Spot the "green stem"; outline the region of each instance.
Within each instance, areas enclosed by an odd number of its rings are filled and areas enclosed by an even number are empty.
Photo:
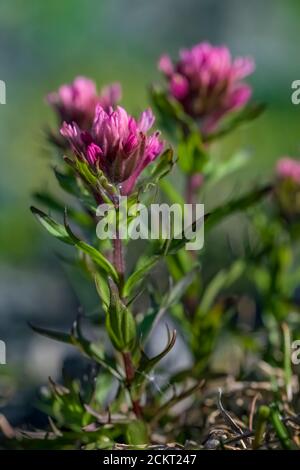
[[[267,423],[270,415],[270,411],[269,407],[262,405],[259,409],[258,414],[258,418],[253,445],[253,450],[258,449],[260,446],[263,440],[264,435],[266,430]]]
[[[131,391],[131,385],[134,379],[135,375],[135,369],[133,364],[132,357],[130,352],[127,351],[122,353],[123,360],[126,379],[126,384],[131,398],[133,410],[137,418],[140,419],[142,418],[142,409],[140,405],[139,400],[133,399]],[[116,237],[113,241],[113,262],[116,270],[119,276],[119,286],[120,296],[122,296],[122,292],[124,284],[125,276],[125,262],[123,252],[123,246],[122,241],[119,235],[119,227],[117,229]],[[117,220],[117,227],[118,227],[119,220]]]

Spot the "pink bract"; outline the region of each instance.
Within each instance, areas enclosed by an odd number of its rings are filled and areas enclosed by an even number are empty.
[[[107,111],[99,104],[97,104],[94,120],[90,132],[84,131],[75,123],[70,124],[65,122],[61,129],[61,134],[69,140],[73,150],[77,156],[85,160],[92,166],[98,166],[105,174],[111,182],[119,184],[122,194],[128,194],[132,191],[138,177],[145,167],[157,158],[163,149],[163,143],[160,139],[160,133],[158,132],[148,135],[148,132],[153,125],[155,119],[151,110],[147,109],[142,113],[137,121],[127,113],[125,109],[119,106],[114,111],[112,107]]]

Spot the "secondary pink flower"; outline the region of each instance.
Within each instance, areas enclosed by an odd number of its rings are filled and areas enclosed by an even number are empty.
[[[110,106],[114,107],[121,98],[121,88],[118,83],[112,84],[103,88],[98,96],[95,83],[90,79],[83,77],[78,77],[70,84],[62,85],[57,92],[50,93],[47,97],[48,102],[56,111],[61,122],[65,121],[69,123],[76,122],[81,128],[88,129],[92,124],[97,104],[101,104],[106,111]]]
[[[277,176],[281,179],[289,179],[298,184],[300,184],[300,161],[291,158],[286,156],[287,157],[282,157],[277,163],[276,170]]]
[[[105,174],[111,182],[119,184],[122,194],[129,194],[132,190],[138,177],[145,167],[157,158],[163,149],[163,144],[159,137],[159,131],[147,136],[147,133],[153,125],[155,119],[151,110],[149,109],[143,112],[137,121],[125,111],[122,107],[118,106],[115,111],[111,108],[107,111],[98,103],[92,127],[90,132],[84,131],[75,123],[69,124],[65,122],[62,127],[61,134],[68,139],[74,151],[78,157],[84,159],[93,167],[99,167]]]
[[[188,49],[180,50],[180,57],[178,62],[173,64],[169,55],[164,55],[160,58],[158,66],[165,76],[168,82],[168,89],[171,96],[181,103],[186,113],[202,122],[202,129],[206,134],[213,129],[220,119],[230,111],[242,108],[249,101],[252,92],[250,86],[241,81],[253,72],[255,66],[253,60],[249,58],[237,58],[233,60],[229,50],[225,46],[215,47],[205,42]]]
[[[275,191],[276,201],[281,214],[287,222],[292,222],[299,219],[300,215],[300,161],[291,158],[287,156],[284,156],[278,161],[276,167],[276,173],[277,179],[275,183]]]

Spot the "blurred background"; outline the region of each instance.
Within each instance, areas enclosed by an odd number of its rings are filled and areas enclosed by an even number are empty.
[[[228,194],[238,185],[243,188],[243,178],[247,173],[247,185],[272,175],[274,162],[282,154],[300,157],[300,108],[291,104],[291,82],[300,78],[299,33],[300,1],[296,0],[254,0],[250,2],[235,0],[72,0],[44,2],[17,0],[3,0],[0,6],[0,79],[5,81],[7,89],[7,105],[0,105],[0,337],[7,344],[7,366],[0,365],[0,410],[16,425],[28,420],[36,424],[33,408],[36,387],[46,381],[49,375],[56,378],[62,361],[70,357],[71,351],[67,348],[32,334],[26,322],[64,329],[69,327],[79,308],[88,313],[96,307],[96,298],[61,264],[56,255],[57,245],[38,225],[29,211],[33,192],[42,188],[57,189],[51,171],[51,152],[47,145],[44,132],[47,125],[54,124],[54,117],[44,100],[45,95],[65,82],[69,82],[77,75],[91,76],[101,86],[112,81],[121,81],[123,88],[123,104],[133,113],[140,112],[148,102],[147,88],[150,83],[161,80],[156,68],[157,60],[162,52],[167,52],[176,57],[178,49],[205,40],[218,44],[227,44],[235,55],[250,55],[255,58],[257,69],[250,81],[253,86],[255,99],[268,103],[267,112],[255,122],[239,130],[222,142],[222,147],[214,150],[224,158],[239,149],[246,149],[251,157],[246,169],[239,172],[224,185],[224,193]],[[222,249],[214,251],[221,257]]]

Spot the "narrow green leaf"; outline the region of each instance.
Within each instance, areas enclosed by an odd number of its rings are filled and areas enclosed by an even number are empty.
[[[142,338],[143,343],[145,343],[150,334],[166,312],[175,304],[179,301],[193,281],[198,270],[198,266],[193,268],[190,272],[174,285],[164,297],[157,308],[152,308],[148,314],[143,318],[143,320],[139,326],[139,332]]]
[[[234,262],[232,266],[228,269],[224,269],[219,271],[213,278],[206,287],[204,292],[202,298],[201,302],[199,306],[199,310],[203,313],[207,313],[212,306],[217,296],[221,290],[227,288],[241,276],[243,272],[247,267],[243,260],[239,260]]]
[[[29,323],[30,328],[37,333],[41,335],[49,338],[53,340],[59,341],[76,347],[83,353],[88,357],[94,360],[111,373],[115,377],[119,380],[122,380],[122,376],[120,374],[113,366],[110,362],[104,355],[102,350],[93,343],[85,339],[81,331],[79,323],[79,318],[74,322],[71,334],[45,329],[47,328],[38,327]]]
[[[223,120],[223,121],[219,127],[215,132],[208,134],[205,138],[205,142],[211,142],[215,140],[225,136],[234,130],[242,124],[249,122],[255,119],[261,115],[266,108],[265,104],[258,103],[252,103],[245,107],[240,111],[238,111],[230,116],[229,118]]]
[[[62,189],[67,192],[73,195],[80,196],[80,192],[77,184],[76,179],[73,174],[70,174],[62,173],[55,168],[54,169],[54,173],[59,184]]]
[[[139,371],[143,372],[144,374],[148,374],[155,366],[158,362],[164,358],[173,347],[176,341],[176,330],[174,330],[171,334],[168,329],[168,341],[166,346],[161,353],[149,359],[145,353],[142,354],[141,360],[139,366]]]
[[[80,321],[80,317],[78,317],[73,324],[71,338],[73,345],[79,348],[85,355],[94,360],[111,373],[115,377],[119,380],[123,380],[121,374],[117,371],[112,362],[107,358],[105,356],[102,348],[86,339],[83,334],[81,330]]]
[[[110,301],[106,319],[106,328],[110,338],[114,346],[117,350],[122,352],[131,351],[135,348],[136,342],[136,326],[135,321],[130,311],[123,302],[120,297],[118,289],[115,283],[111,280],[109,280],[110,296]]]
[[[160,187],[163,192],[171,203],[175,203],[179,204],[183,206],[185,202],[182,196],[175,186],[169,179],[164,179],[160,181]]]
[[[245,210],[253,206],[262,200],[262,199],[270,194],[272,190],[272,186],[268,185],[261,188],[252,190],[239,198],[230,201],[212,211],[212,212],[205,215],[205,231],[209,230],[222,221],[224,218],[237,212]]]
[[[46,228],[49,233],[65,243],[76,246],[82,251],[91,257],[92,260],[105,272],[109,275],[117,282],[118,280],[118,275],[113,265],[97,250],[91,246],[87,243],[77,238],[73,233],[68,225],[65,216],[65,226],[58,223],[53,219],[45,214],[45,213],[34,207],[31,207],[31,211],[37,218],[42,225]]]
[[[73,244],[85,253],[90,256],[91,259],[105,272],[109,275],[118,283],[118,275],[113,265],[96,249],[92,246],[85,242],[79,239],[73,234],[65,216],[65,227],[66,231],[70,238]]]
[[[158,160],[158,162],[154,167],[151,173],[151,177],[152,181],[156,183],[165,176],[171,171],[175,163],[174,158],[174,153],[172,148],[167,148],[163,153]]]
[[[35,200],[45,205],[49,209],[53,210],[63,215],[65,211],[65,207],[63,203],[56,199],[49,193],[45,191],[40,191],[42,192],[37,192],[33,194]],[[71,219],[80,224],[86,226],[91,226],[91,219],[89,215],[83,212],[80,212],[71,208],[67,211]]]
[[[95,278],[95,283],[97,291],[102,302],[103,308],[106,312],[108,308],[110,300],[110,294],[109,287],[107,283],[107,280],[103,278],[103,276],[99,273],[95,273],[94,280]]]
[[[176,339],[176,331],[174,330],[171,335],[168,328],[168,341],[166,346],[162,352],[155,356],[151,358],[148,357],[142,349],[141,352],[141,356],[140,360],[135,376],[133,383],[131,385],[132,396],[139,399],[142,393],[150,372],[155,367],[158,362],[164,358],[173,347],[175,343]]]
[[[269,419],[270,414],[270,410],[268,406],[263,405],[259,407],[258,413],[258,417],[255,432],[253,444],[252,446],[253,450],[258,449],[260,446],[263,440],[264,435],[266,430],[267,423]]]
[[[292,351],[291,342],[291,333],[289,327],[287,323],[283,323],[282,327],[283,333],[283,339],[284,361],[284,372],[285,382],[287,397],[288,401],[291,402],[293,397],[292,388],[292,376],[291,353],[291,349]]]
[[[34,325],[29,322],[29,325],[32,330],[37,333],[41,335],[57,341],[69,344],[73,344],[72,341],[71,335],[67,333],[51,330],[42,327],[38,327]]]
[[[158,252],[161,256],[165,256],[175,254],[188,243],[192,241],[189,235],[193,234],[197,229],[199,230],[201,226],[204,222],[204,217],[200,217],[200,218],[196,220],[192,223],[190,227],[186,227],[181,233],[180,237],[176,238],[167,239],[159,249]]]
[[[124,297],[125,297],[129,296],[132,291],[132,289],[138,285],[145,277],[148,272],[153,268],[155,264],[159,261],[160,257],[158,256],[151,256],[153,257],[143,259],[138,268],[130,275],[125,284],[124,289]]]
[[[31,208],[31,212],[35,215],[37,219],[46,229],[50,234],[59,239],[65,243],[73,245],[73,243],[64,226],[60,224],[55,221],[50,217],[40,210],[32,206]]]
[[[282,422],[281,417],[275,405],[271,405],[270,410],[270,420],[278,437],[283,448],[284,449],[289,450],[293,449],[294,446],[290,438],[289,432],[288,431],[284,423]]]
[[[208,162],[205,168],[205,180],[208,180],[210,184],[215,184],[224,178],[244,167],[249,160],[249,152],[243,150],[237,152],[228,159],[226,161],[222,161],[217,164],[212,160]]]
[[[206,232],[222,221],[225,218],[237,212],[245,210],[253,206],[259,202],[265,197],[270,194],[272,190],[272,186],[268,185],[261,188],[253,190],[246,194],[217,208],[210,213],[204,215],[204,227]],[[166,240],[163,245],[158,248],[156,252],[157,255],[164,256],[177,253],[182,248],[191,240],[186,237],[186,229],[182,232],[181,237]],[[190,233],[194,232],[203,222],[202,217],[198,220],[196,220],[191,224]]]

